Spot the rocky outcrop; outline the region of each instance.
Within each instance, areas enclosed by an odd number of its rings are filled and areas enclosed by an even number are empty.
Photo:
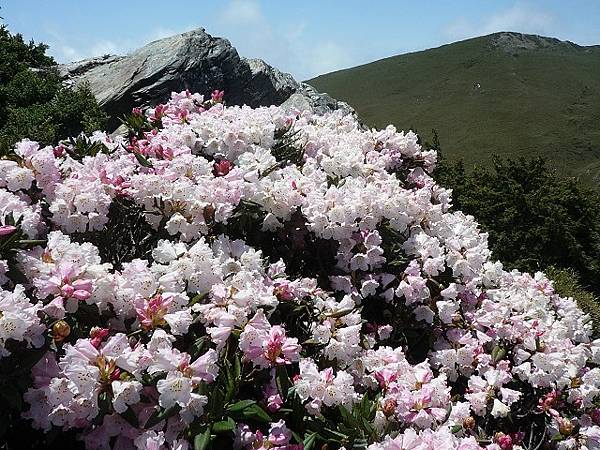
[[[310,109],[318,113],[340,109],[354,113],[351,107],[317,91],[308,85],[296,81],[291,75],[280,71],[261,60],[241,58],[228,40],[211,36],[201,28],[192,31],[152,42],[126,56],[107,55],[59,66],[59,70],[69,85],[88,85],[102,108],[112,117],[108,127],[116,128],[119,118],[136,106],[151,106],[166,101],[173,91],[189,90],[195,92],[208,93],[216,89],[225,91],[226,104],[248,105],[254,107],[276,104],[291,109]]]
[[[563,50],[568,49],[583,49],[580,46],[569,41],[562,41],[558,39],[536,35],[526,34],[515,32],[500,32],[489,35],[492,46],[499,48],[509,53],[516,53],[524,51],[540,49],[555,49],[559,48]]]

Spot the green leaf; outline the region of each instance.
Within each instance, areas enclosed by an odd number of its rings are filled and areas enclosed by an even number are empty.
[[[233,405],[229,406],[227,410],[231,416],[238,420],[252,420],[254,421],[268,423],[272,421],[271,417],[266,412],[266,411],[252,400],[243,400]]]
[[[225,365],[224,370],[225,380],[226,384],[225,403],[228,403],[233,397],[236,391],[237,387],[236,379],[232,370],[231,365],[228,361]]]
[[[144,426],[147,429],[152,427],[162,421],[167,419],[172,416],[178,413],[181,409],[179,405],[175,405],[171,407],[166,409],[159,409],[149,418]]]
[[[354,449],[366,449],[368,445],[368,441],[365,439],[355,439],[352,447]]]
[[[349,412],[347,408],[339,404],[338,409],[342,417],[343,421],[347,426],[356,430],[360,428],[360,424],[358,420],[354,417],[355,416]]]
[[[192,297],[188,306],[191,306],[202,301],[203,300],[207,297],[208,293],[199,293]]]
[[[201,337],[196,339],[190,346],[188,352],[194,358],[198,356],[202,351],[208,343],[209,340],[207,336],[203,336]]]
[[[225,403],[224,401],[225,395],[223,391],[219,386],[213,389],[212,393],[209,397],[208,404],[206,410],[213,416],[211,417],[220,418],[223,414],[223,407]]]
[[[144,167],[149,168],[153,168],[153,166],[151,162],[144,156],[138,153],[136,153],[134,154],[138,162]]]
[[[246,408],[242,411],[242,417],[247,420],[252,420],[261,422],[268,423],[272,422],[272,418],[269,416],[263,408],[256,404],[250,406]]]
[[[279,392],[283,399],[287,399],[289,389],[292,385],[288,375],[286,367],[284,365],[276,366],[276,384]]]
[[[506,349],[498,345],[496,345],[492,351],[491,355],[492,357],[493,362],[497,362],[501,360],[506,354]]]
[[[200,434],[196,435],[194,439],[194,450],[205,450],[209,448],[211,440],[211,428],[207,427],[205,431]]]
[[[236,355],[234,361],[234,368],[233,373],[236,380],[240,380],[241,378],[242,369],[241,360],[239,356],[240,355]]]
[[[332,436],[330,440],[334,440],[337,442],[341,443],[349,439],[349,436],[343,433],[338,432],[338,431],[327,428],[324,428],[322,431],[324,435],[326,433]]]
[[[318,435],[317,431],[305,436],[303,443],[304,447],[304,450],[312,450],[315,445]]]
[[[229,406],[227,409],[228,412],[234,412],[241,411],[250,406],[256,404],[256,401],[252,400],[242,400]]]
[[[139,423],[137,417],[137,416],[131,408],[129,408],[123,413],[121,413],[121,415],[129,424],[135,428],[139,428]]]
[[[235,428],[236,424],[234,420],[228,416],[227,420],[221,421],[214,423],[212,427],[212,431],[216,434],[232,432]]]

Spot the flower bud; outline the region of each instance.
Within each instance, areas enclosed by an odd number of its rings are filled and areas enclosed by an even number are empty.
[[[498,444],[499,447],[503,450],[512,450],[513,448],[513,442],[511,436],[500,432],[494,436],[494,442]]]
[[[463,422],[463,427],[466,429],[472,429],[474,428],[476,424],[475,420],[472,416],[468,416]]]
[[[385,416],[388,417],[392,416],[395,412],[397,407],[397,403],[395,399],[386,399],[385,401],[382,409]]]
[[[61,295],[66,298],[70,298],[75,290],[74,287],[69,284],[65,285],[61,288]]]
[[[211,222],[214,220],[215,210],[214,206],[209,204],[210,205],[205,206],[203,211],[203,215],[206,222]]]
[[[9,225],[1,225],[0,228],[0,236],[6,236],[11,234],[15,232],[16,231],[16,227]]]
[[[233,168],[233,164],[228,160],[227,159],[223,159],[213,164],[213,174],[217,177],[224,176],[228,174],[231,170]]]
[[[64,155],[65,153],[65,147],[61,144],[59,144],[59,145],[53,148],[53,153],[56,158],[58,158]]]
[[[70,335],[71,329],[68,323],[63,320],[58,320],[52,327],[52,336],[55,342],[59,343],[61,342]]]
[[[90,334],[91,342],[94,347],[99,348],[99,347],[104,339],[109,335],[110,330],[106,328],[95,327],[91,329]]]
[[[573,423],[568,419],[564,418],[559,418],[559,432],[564,436],[569,436],[572,434],[574,427]]]
[[[591,411],[590,416],[595,425],[600,425],[600,409],[595,409]]]
[[[214,90],[211,94],[211,100],[216,103],[218,103],[222,102],[224,95],[224,91],[218,90]]]

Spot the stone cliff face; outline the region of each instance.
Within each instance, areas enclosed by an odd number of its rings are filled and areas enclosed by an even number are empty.
[[[59,66],[59,70],[65,78],[65,83],[72,85],[87,84],[102,107],[111,117],[110,127],[114,129],[119,125],[118,118],[129,112],[133,106],[152,106],[167,100],[173,91],[186,90],[207,94],[216,89],[225,91],[226,104],[248,105],[254,107],[272,105],[282,105],[287,108],[303,110],[310,109],[318,113],[341,109],[354,114],[351,107],[296,80],[289,74],[280,71],[261,60],[241,58],[228,40],[210,36],[202,28],[152,42],[126,56],[107,55]]]

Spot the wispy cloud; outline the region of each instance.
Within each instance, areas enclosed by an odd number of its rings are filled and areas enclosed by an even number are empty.
[[[353,63],[352,59],[344,47],[332,41],[322,43],[312,50],[307,67],[310,75],[318,75],[334,71],[346,67],[351,66]]]
[[[547,11],[532,7],[523,3],[518,3],[509,8],[501,10],[489,16],[485,16],[478,22],[474,22],[464,17],[459,17],[447,25],[443,33],[449,38],[455,40],[489,34],[501,31],[513,31],[537,34],[552,34],[556,23],[556,17]]]
[[[304,18],[290,19],[272,24],[258,0],[229,0],[218,13],[213,28],[209,30],[230,40],[242,56],[260,58],[281,70],[292,73],[297,79],[303,79],[351,65],[352,57],[350,50],[334,40],[328,38],[324,35],[320,37],[306,35],[307,24]]]
[[[253,0],[231,0],[225,7],[222,12],[221,20],[227,23],[238,25],[250,25],[260,23],[265,21],[265,18],[258,3]]]
[[[61,33],[55,30],[46,30],[50,37],[47,41],[50,47],[48,52],[60,63],[66,63],[81,60],[87,58],[109,54],[124,55],[152,41],[167,37],[193,29],[195,26],[189,25],[180,28],[174,29],[159,27],[152,29],[145,33],[133,39],[124,38],[117,40],[102,39],[89,42],[82,42],[74,43]]]

